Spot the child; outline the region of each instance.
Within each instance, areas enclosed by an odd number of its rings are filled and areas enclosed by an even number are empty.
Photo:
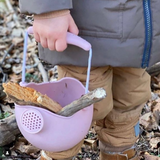
[[[58,65],[59,80],[65,76],[77,78],[84,84],[86,80],[88,53],[77,47],[66,44],[66,35],[67,31],[82,37],[92,44],[93,51],[92,66],[91,70],[89,91],[103,86],[107,93],[107,97],[100,102],[94,104],[94,112],[93,121],[97,121],[95,129],[98,135],[100,143],[100,160],[138,160],[136,149],[134,145],[138,137],[139,131],[139,125],[138,120],[144,105],[151,95],[150,86],[150,76],[146,73],[145,68],[152,65],[160,60],[159,49],[160,51],[160,20],[158,17],[160,13],[160,1],[156,0],[128,1],[130,0],[44,0],[35,0],[33,1],[19,0],[21,12],[25,14],[34,14],[34,21],[33,26],[35,39],[39,43],[39,54],[40,58],[54,65]],[[56,153],[45,151],[46,155],[52,159],[71,159],[80,150],[83,140],[78,144],[69,150]]]

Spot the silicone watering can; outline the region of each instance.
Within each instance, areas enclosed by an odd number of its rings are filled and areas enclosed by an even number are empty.
[[[73,115],[69,117],[64,117],[53,113],[45,109],[34,106],[26,105],[28,106],[22,106],[15,104],[15,114],[18,126],[20,130],[23,135],[30,143],[38,148],[48,151],[57,152],[67,150],[71,148],[80,142],[85,136],[88,132],[92,121],[93,111],[93,105],[90,106],[77,112]],[[67,77],[55,82],[35,83],[25,83],[25,72],[26,58],[27,46],[28,32],[30,33],[32,32],[32,28],[30,28],[26,34],[24,45],[23,67],[22,76],[22,81],[19,85],[30,87],[35,89],[43,94],[45,94],[57,102],[63,107],[75,100],[79,98],[83,95],[88,92],[89,79],[91,63],[91,59],[92,53],[91,46],[88,42],[81,38],[70,33],[67,33],[67,43],[75,45],[87,51],[89,51],[88,70],[86,84],[86,89],[81,82],[76,79]]]

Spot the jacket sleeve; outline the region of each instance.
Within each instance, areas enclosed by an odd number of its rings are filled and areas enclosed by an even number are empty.
[[[40,14],[49,12],[59,10],[67,9],[71,9],[72,7],[72,0],[19,0],[19,4],[21,12],[21,13],[28,14]]]

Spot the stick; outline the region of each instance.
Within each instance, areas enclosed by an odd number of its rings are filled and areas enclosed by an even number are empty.
[[[21,26],[19,20],[18,22],[18,18],[15,12],[14,11],[14,10],[9,0],[5,0],[5,2],[8,8],[9,12],[13,15],[13,19],[15,23],[17,28],[19,28],[20,31],[21,29],[21,34],[22,34],[24,38],[25,36],[25,30],[20,27]],[[31,41],[29,37],[28,39],[28,43],[32,42]]]
[[[58,103],[54,101],[46,95],[44,95],[32,88],[27,87],[23,87],[16,83],[9,82],[7,83],[3,83],[4,92],[7,94],[8,98],[12,100],[14,102],[20,105],[29,105],[38,106],[50,110],[54,112],[58,112],[63,108]]]
[[[90,105],[99,101],[100,101],[106,97],[106,91],[102,88],[98,88],[84,95],[77,100],[74,101],[63,108],[56,102],[48,97],[47,95],[43,95],[32,88],[19,86],[19,85],[14,83],[8,82],[10,83],[3,83],[4,91],[7,95],[9,99],[16,103],[20,105],[31,105],[44,108],[53,112],[55,112],[60,115],[65,116],[67,117],[72,115],[78,111],[86,107],[90,106]]]
[[[0,63],[0,66],[4,64],[3,63],[6,57],[10,52],[13,48],[14,46],[14,44],[11,44],[8,50],[4,52],[6,53],[4,54]]]
[[[48,77],[46,72],[42,64],[36,55],[37,54],[31,53],[32,56],[36,64],[37,63],[38,64],[38,68],[41,74],[42,74],[43,82],[48,82]]]
[[[92,105],[92,104],[97,102],[100,101],[106,97],[106,91],[102,88],[98,88],[93,91],[89,92],[89,93],[84,95],[79,99],[74,101],[68,105],[66,106],[59,112],[57,114],[67,117],[72,115],[82,109],[88,106]]]

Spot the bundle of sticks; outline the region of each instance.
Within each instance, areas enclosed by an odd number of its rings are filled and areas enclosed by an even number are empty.
[[[59,115],[65,116],[67,117],[72,115],[78,111],[95,103],[100,101],[106,97],[106,93],[104,89],[102,88],[98,88],[84,95],[78,99],[67,105],[62,108],[62,106],[58,103],[46,95],[44,95],[32,88],[28,87],[23,87],[16,83],[10,82],[6,83],[3,83],[4,92],[7,94],[8,100],[9,101],[11,101],[19,105],[30,105],[38,107],[41,107],[55,113]]]

